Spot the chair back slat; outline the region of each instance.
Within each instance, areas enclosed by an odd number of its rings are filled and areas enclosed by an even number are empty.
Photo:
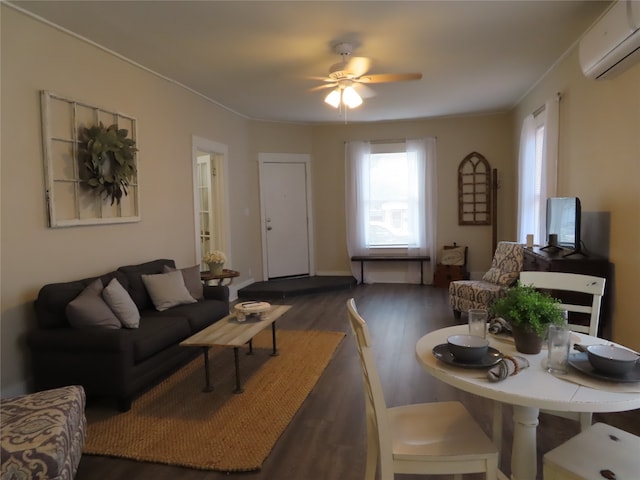
[[[569,312],[586,313],[591,317],[588,326],[573,323],[569,323],[572,330],[594,336],[598,336],[598,330],[602,298],[604,294],[606,279],[594,276],[579,274],[560,272],[524,271],[520,273],[520,282],[524,285],[530,285],[538,289],[545,289],[557,291],[582,293],[587,294],[592,296],[591,305],[580,305],[564,302],[558,307]]]

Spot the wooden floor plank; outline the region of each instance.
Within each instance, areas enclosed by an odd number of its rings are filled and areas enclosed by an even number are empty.
[[[449,307],[446,290],[428,286],[397,284],[358,285],[352,289],[285,298],[280,303],[293,305],[291,309],[278,323],[278,329],[310,329],[343,331],[348,334],[314,389],[281,437],[260,472],[227,475],[223,473],[204,471],[88,455],[82,457],[76,480],[93,480],[123,478],[146,480],[220,480],[232,477],[251,480],[359,480],[363,479],[366,444],[362,382],[354,342],[347,323],[346,302],[351,297],[355,298],[359,311],[367,321],[373,338],[375,354],[387,403],[391,406],[409,403],[457,399],[463,402],[486,431],[490,433],[492,405],[490,401],[457,390],[434,379],[424,372],[415,359],[414,346],[419,337],[430,331],[456,323]],[[579,432],[577,422],[541,414],[538,432],[538,450],[543,453]],[[593,415],[596,421],[604,421],[640,436],[640,410],[632,412]],[[501,469],[509,473],[511,432],[510,409],[507,405],[504,409],[504,446],[501,458]],[[398,480],[422,479],[435,480],[443,477],[397,475]],[[466,477],[475,480],[483,477],[474,475]]]

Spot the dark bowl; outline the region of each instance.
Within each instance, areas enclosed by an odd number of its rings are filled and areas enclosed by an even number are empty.
[[[635,353],[627,349],[611,345],[591,345],[586,347],[588,360],[595,370],[607,375],[614,376],[620,376],[630,371],[635,365],[640,357]]]
[[[449,350],[458,361],[470,363],[479,362],[487,353],[489,344],[488,340],[478,336],[468,335],[452,335],[447,340]]]

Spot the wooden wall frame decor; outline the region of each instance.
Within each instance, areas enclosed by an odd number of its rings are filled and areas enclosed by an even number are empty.
[[[489,163],[484,156],[477,152],[472,152],[463,159],[458,168],[458,205],[459,225],[491,225],[492,221],[492,215],[491,168]]]
[[[113,202],[86,184],[86,168],[79,154],[81,142],[80,135],[81,129],[101,124],[107,126],[115,124],[120,129],[127,129],[129,138],[135,141],[137,136],[137,120],[132,116],[87,104],[46,91],[41,91],[41,106],[46,208],[48,227],[53,228],[92,225],[136,222],[140,221],[140,197],[138,177],[139,172],[137,155],[135,161],[137,172],[127,187],[127,195],[123,195],[118,202]]]

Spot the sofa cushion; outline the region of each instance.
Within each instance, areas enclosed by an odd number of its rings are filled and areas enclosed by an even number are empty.
[[[189,324],[185,318],[177,316],[157,316],[152,314],[142,316],[138,329],[128,331],[133,335],[134,361],[137,364],[153,356],[159,352],[174,345],[187,338],[191,335]]]
[[[116,271],[112,271],[99,277],[95,277],[69,282],[47,284],[40,289],[35,304],[37,315],[38,326],[42,328],[69,328],[70,326],[66,313],[66,306],[75,298],[91,283],[98,278],[102,281],[102,285],[107,285],[112,278],[117,278],[124,288],[128,288],[128,282],[125,275]]]
[[[76,298],[69,302],[65,309],[68,320],[72,327],[77,328],[92,328],[99,327],[116,329],[121,328],[122,324],[107,304],[102,297],[103,286],[100,279],[94,279]]]
[[[154,307],[147,291],[141,277],[142,274],[158,274],[163,272],[165,265],[175,268],[175,264],[173,260],[167,259],[159,259],[144,263],[119,267],[118,271],[123,273],[126,277],[128,282],[128,287],[123,284],[128,291],[140,311]]]
[[[154,312],[149,314],[156,316],[179,316],[187,319],[191,330],[191,335],[206,327],[214,323],[218,320],[229,314],[229,310],[228,303],[217,300],[201,300],[196,303],[177,306],[162,312]]]
[[[142,279],[156,310],[163,311],[178,305],[198,302],[190,294],[185,285],[183,277],[181,272],[176,270],[166,273],[151,275],[142,275]]]
[[[202,300],[204,297],[203,290],[203,286],[200,273],[200,265],[194,265],[196,266],[179,269],[183,276],[184,282],[187,289],[192,297],[197,300]],[[165,273],[175,270],[174,268],[165,265],[164,270]]]
[[[121,323],[126,328],[138,328],[140,317],[139,311],[128,293],[116,278],[113,278],[105,288],[102,293],[102,297]]]

